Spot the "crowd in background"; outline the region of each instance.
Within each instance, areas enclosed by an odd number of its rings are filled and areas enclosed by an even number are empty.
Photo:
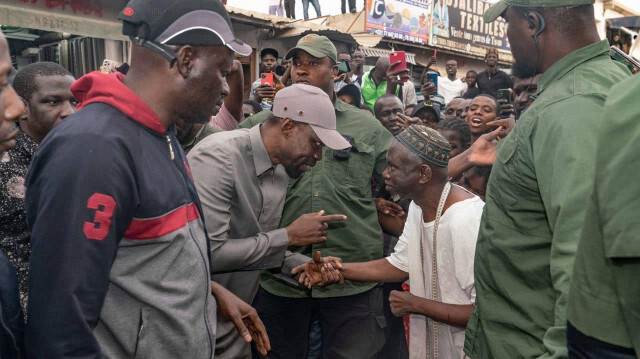
[[[282,17],[286,15],[287,18],[295,19],[295,12],[296,0],[269,0],[269,14]],[[303,16],[305,20],[309,19],[309,4],[312,5],[317,17],[323,16],[322,15],[320,4],[320,0],[302,0],[303,12]],[[356,11],[356,0],[341,0],[341,9],[343,15],[348,12],[355,13]]]

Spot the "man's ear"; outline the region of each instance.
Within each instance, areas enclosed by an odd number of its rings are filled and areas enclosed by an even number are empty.
[[[331,72],[331,78],[333,79],[338,76],[339,70],[339,68],[337,64],[333,66],[332,65]]]
[[[284,137],[288,139],[289,138],[293,135],[295,124],[293,120],[289,118],[283,118],[285,119],[281,120],[280,125],[281,131]]]
[[[183,78],[187,78],[189,76],[195,65],[196,49],[189,45],[184,45],[179,48],[176,52],[176,61],[175,65],[179,72]]]
[[[429,182],[431,180],[432,176],[432,171],[430,167],[426,164],[422,164],[420,167],[420,176],[419,183],[421,184],[425,184]]]
[[[18,119],[19,121],[26,120],[29,118],[30,114],[30,107],[28,101],[27,102],[24,98],[20,97],[20,99],[23,103],[24,107],[24,111],[23,112],[19,117]]]

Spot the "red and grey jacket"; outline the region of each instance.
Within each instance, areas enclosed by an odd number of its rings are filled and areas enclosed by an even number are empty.
[[[215,339],[215,301],[210,292],[209,248],[198,197],[190,175],[185,156],[173,134],[166,131],[153,111],[122,83],[123,76],[92,73],[73,83],[72,90],[83,109],[66,119],[47,136],[34,157],[27,177],[26,208],[32,246],[29,286],[30,290],[26,337],[29,358],[50,358],[212,358]]]

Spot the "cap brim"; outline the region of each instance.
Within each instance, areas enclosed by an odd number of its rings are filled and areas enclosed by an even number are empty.
[[[506,2],[506,0],[501,0],[493,5],[484,13],[483,18],[484,22],[486,23],[490,23],[494,21],[504,13],[509,6]]]
[[[227,46],[236,53],[242,56],[249,56],[252,52],[252,48],[248,45],[234,40],[227,43]]]
[[[430,111],[436,115],[439,121],[440,119],[439,106],[428,106],[424,105],[421,107],[416,107],[413,112],[411,116],[412,117],[416,117],[420,111]]]
[[[413,111],[411,115],[411,117],[415,117],[419,112],[427,108],[427,106],[422,103],[419,104],[415,106]]]
[[[313,57],[316,58],[322,58],[327,57],[327,55],[323,53],[312,48],[308,47],[304,45],[301,45],[289,50],[285,56],[285,60],[292,58],[296,51],[301,50],[307,53]]]
[[[166,28],[154,41],[168,45],[183,45],[187,44],[197,46],[208,46],[225,45],[238,54],[242,56],[249,56],[252,51],[251,47],[236,38],[232,29],[230,21],[221,14],[212,10],[200,9],[186,13],[177,19]],[[199,35],[196,39],[194,34]]]
[[[310,124],[315,133],[324,145],[334,150],[342,150],[351,147],[349,143],[338,131],[326,129],[321,127]]]

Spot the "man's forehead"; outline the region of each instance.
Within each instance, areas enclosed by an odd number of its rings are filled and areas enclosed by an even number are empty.
[[[388,157],[392,158],[397,156],[403,151],[401,150],[405,148],[397,139],[394,139],[394,140],[391,144],[388,149]]]
[[[76,80],[70,75],[49,75],[51,76],[43,75],[37,75],[34,79],[38,88],[43,88],[54,89],[58,88],[65,89],[69,89],[71,84]]]
[[[484,106],[488,106],[495,107],[495,102],[491,99],[487,97],[483,96],[479,96],[475,98],[474,99],[471,104],[473,105]]]
[[[409,158],[409,156],[415,156],[406,146],[396,139],[395,139],[390,146],[388,150],[388,161],[400,168],[404,168],[408,167],[411,162],[407,161]]]
[[[381,105],[386,108],[395,107],[402,107],[402,103],[399,98],[394,96],[395,97],[386,97],[379,101],[381,101]]]
[[[464,100],[461,99],[453,99],[447,104],[446,108],[449,108],[457,106]]]

